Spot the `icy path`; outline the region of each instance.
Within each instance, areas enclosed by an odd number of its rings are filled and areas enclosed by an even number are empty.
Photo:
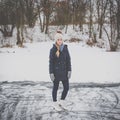
[[[116,85],[112,84],[111,87],[106,87],[110,85],[104,85],[82,84],[71,83],[70,86],[70,90],[67,99],[66,98],[67,104],[67,108],[70,110],[66,111],[57,112],[52,108],[51,93],[52,83],[40,82],[13,82],[11,83],[0,83],[0,120],[104,120],[120,120],[120,100],[119,102],[120,96],[120,84],[116,84]],[[58,92],[58,97],[60,97],[61,90],[61,83],[60,85],[60,89]]]

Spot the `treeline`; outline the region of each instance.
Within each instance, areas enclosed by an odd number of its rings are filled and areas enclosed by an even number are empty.
[[[114,51],[117,49],[120,39],[120,0],[61,0],[10,0],[0,0],[0,30],[4,37],[11,37],[13,33],[14,28],[18,29],[17,30],[17,45],[22,46],[23,44],[24,39],[24,35],[23,31],[25,26],[27,25],[28,27],[33,28],[38,20],[40,24],[41,33],[42,32],[48,35],[49,26],[52,25],[61,25],[65,26],[66,30],[65,29],[66,34],[67,32],[68,25],[73,25],[73,30],[76,25],[79,25],[80,31],[83,31],[83,26],[84,24],[88,25],[89,31],[89,38],[92,38],[92,42],[96,42],[96,34],[98,34],[98,38],[102,39],[103,33],[103,31],[107,35],[109,42],[111,50]],[[109,30],[105,27],[106,23],[108,27],[109,25]],[[97,25],[97,30],[96,28]]]

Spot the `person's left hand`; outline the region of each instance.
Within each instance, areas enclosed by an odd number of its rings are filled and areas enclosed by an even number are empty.
[[[69,80],[71,77],[71,71],[68,71],[68,75],[67,76]]]

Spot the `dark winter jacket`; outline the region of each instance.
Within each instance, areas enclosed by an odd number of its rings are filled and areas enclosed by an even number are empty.
[[[61,51],[60,49],[60,54],[58,58],[56,55],[57,48],[55,44],[54,44],[50,51],[49,62],[49,71],[50,75],[52,72],[55,76],[55,80],[66,80],[69,78],[67,77],[68,71],[71,71],[71,60],[67,46],[68,45],[64,45],[62,49]]]

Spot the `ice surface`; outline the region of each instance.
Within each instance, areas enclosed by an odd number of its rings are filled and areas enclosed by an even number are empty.
[[[14,47],[12,48],[1,48],[0,51],[0,81],[25,81],[23,80],[32,81],[50,81],[49,74],[49,53],[50,49],[52,46],[53,42],[40,42],[38,43],[26,43],[25,46],[27,47],[23,48]],[[107,52],[103,49],[102,49],[95,47],[90,47],[86,45],[85,44],[84,48],[82,43],[64,43],[68,45],[69,51],[71,56],[72,70],[72,76],[70,80],[70,82],[83,82],[106,83],[119,83],[120,81],[120,52]]]

